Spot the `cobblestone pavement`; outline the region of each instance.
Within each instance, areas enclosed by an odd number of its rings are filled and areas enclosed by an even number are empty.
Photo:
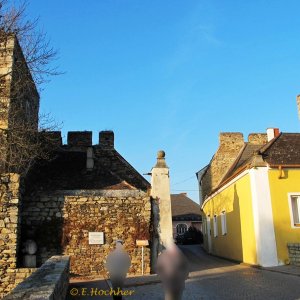
[[[286,300],[293,299],[300,299],[300,277],[250,268],[244,268],[246,269],[218,275],[200,277],[191,279],[186,282],[186,289],[183,295],[183,300],[217,299],[255,299],[253,300],[278,299]],[[138,300],[142,299],[157,300],[164,299],[162,285],[160,284],[154,284],[150,285],[135,287],[134,288],[135,293],[129,298],[132,300]]]
[[[293,299],[300,299],[300,277],[292,275],[285,274],[258,269],[240,265],[208,255],[198,246],[185,246],[181,248],[190,261],[191,278],[186,281],[186,289],[183,295],[183,300],[218,299],[226,299],[230,300],[239,299],[251,299],[255,300],[278,299],[286,300]],[[160,283],[133,287],[135,292],[130,298],[130,300],[138,300],[142,299],[157,300],[164,299],[162,285]]]
[[[186,288],[183,295],[183,300],[220,299],[230,300],[239,299],[251,299],[255,300],[276,299],[288,300],[296,299],[300,299],[300,276],[286,274],[253,268],[231,262],[208,255],[197,245],[191,246],[182,246],[181,249],[188,258],[190,265],[190,276],[186,283]],[[157,300],[164,299],[164,292],[161,284],[156,276],[127,278],[126,290],[135,292],[130,296],[123,297],[124,300]],[[94,281],[71,284],[67,299],[77,300],[78,299],[111,299],[113,298],[97,294],[93,296],[83,295],[77,295],[71,296],[70,292],[72,288],[77,289],[81,294],[84,287],[89,294],[95,288],[99,289],[109,290],[109,286],[105,280]]]

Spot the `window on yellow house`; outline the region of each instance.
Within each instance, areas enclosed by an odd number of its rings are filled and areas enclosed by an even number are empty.
[[[222,235],[226,235],[227,234],[227,230],[226,217],[226,211],[222,211],[221,216],[221,221]]]
[[[218,235],[218,228],[217,219],[217,215],[214,215],[213,221],[214,220],[213,224],[214,228],[214,237],[217,237]]]
[[[294,226],[299,227],[300,227],[300,195],[290,195],[291,206],[293,222]]]
[[[206,235],[207,233],[207,229],[206,218],[203,218],[203,223],[202,221],[203,229],[203,234]]]

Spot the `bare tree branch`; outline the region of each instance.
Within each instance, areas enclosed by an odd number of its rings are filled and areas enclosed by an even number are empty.
[[[57,58],[58,54],[56,50],[50,45],[50,41],[45,33],[38,28],[39,19],[28,20],[26,14],[26,9],[28,4],[27,0],[22,2],[19,7],[11,6],[9,5],[7,0],[0,0],[0,43],[5,43],[8,35],[15,34],[21,46],[27,64],[35,83],[39,86],[44,83],[49,81],[49,77],[62,74],[53,63]]]
[[[38,91],[44,83],[48,82],[50,77],[61,74],[53,63],[57,57],[57,51],[51,45],[49,40],[44,32],[38,29],[38,19],[28,20],[26,15],[27,1],[22,2],[18,7],[12,5],[6,0],[0,0],[0,171],[11,172],[15,172],[25,176],[37,159],[49,159],[50,152],[56,147],[57,143],[50,134],[46,134],[46,131],[57,130],[58,124],[49,119],[49,115],[39,116],[39,96]]]

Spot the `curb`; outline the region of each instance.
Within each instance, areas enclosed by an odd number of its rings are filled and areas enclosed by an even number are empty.
[[[240,264],[243,265],[253,268],[257,269],[271,272],[284,274],[287,275],[296,276],[300,277],[300,272],[298,273],[293,273],[286,271],[281,270],[269,269],[268,268],[257,265],[253,265],[242,263]]]

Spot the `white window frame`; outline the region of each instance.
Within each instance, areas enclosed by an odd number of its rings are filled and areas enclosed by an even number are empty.
[[[206,223],[207,235],[211,237],[211,219],[209,214],[206,219]]]
[[[202,221],[202,230],[204,235],[207,235],[207,227],[206,218],[203,218]]]
[[[227,223],[226,212],[224,209],[221,214],[221,223],[222,235],[226,235],[227,233]]]
[[[290,213],[291,227],[295,229],[300,229],[300,192],[296,192],[292,193],[288,193],[288,201]],[[297,202],[297,204],[299,223],[295,223],[294,220],[294,213],[293,209],[292,200],[293,197],[298,197]]]
[[[217,237],[218,235],[218,218],[216,214],[215,214],[213,218],[213,223],[214,233],[214,237]]]
[[[185,223],[178,223],[176,226],[176,234],[178,235],[182,235],[186,232],[188,231],[188,225]],[[186,227],[186,231],[185,231],[182,233],[178,233],[178,230],[177,229],[179,225],[185,225]]]

